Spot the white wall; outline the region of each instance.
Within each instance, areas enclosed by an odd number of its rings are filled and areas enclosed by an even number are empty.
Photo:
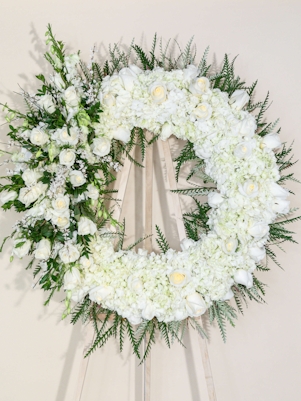
[[[159,1],[111,0],[103,3],[99,0],[71,1],[12,0],[2,2],[0,12],[0,98],[2,103],[20,104],[20,100],[12,91],[18,91],[18,84],[26,89],[34,90],[36,83],[34,76],[47,66],[42,56],[46,24],[50,22],[57,37],[65,41],[72,50],[81,49],[83,58],[88,59],[90,46],[96,41],[104,55],[109,43],[120,41],[127,45],[134,36],[139,44],[150,46],[154,32],[166,39],[175,37],[183,46],[193,34],[200,54],[207,45],[211,47],[210,59],[220,63],[225,52],[233,56],[239,54],[236,72],[250,83],[259,78],[257,97],[260,101],[268,89],[274,102],[267,114],[269,121],[281,117],[282,138],[289,143],[295,138],[295,153],[298,158],[301,152],[300,119],[301,56],[300,47],[301,23],[301,3],[297,1],[268,0],[264,1],[187,0]],[[262,279],[268,283],[266,305],[251,304],[244,317],[240,317],[235,329],[229,328],[227,345],[223,344],[217,328],[211,328],[209,349],[218,401],[298,401],[300,397],[301,350],[300,345],[300,321],[301,291],[300,246],[285,244],[286,254],[278,252],[280,262],[285,266],[285,272],[274,266]],[[46,297],[40,290],[33,291],[31,273],[24,270],[24,262],[8,263],[10,250],[8,245],[1,256],[0,283],[1,326],[0,335],[0,401],[73,401],[85,338],[85,334],[80,325],[74,327],[59,320],[62,312],[61,298],[58,294],[47,308],[41,306]],[[152,353],[152,401],[196,401],[200,399],[199,380],[201,359],[194,338],[186,353],[177,346],[169,351],[159,344]],[[140,375],[128,349],[120,357],[115,344],[111,341],[106,349],[95,353],[91,359],[82,401],[140,401],[138,380],[135,385],[134,377]],[[8,234],[17,216],[10,213],[0,213],[1,238]],[[300,224],[293,224],[292,229],[298,232],[296,239],[300,238]],[[301,186],[292,185],[292,189],[300,194]],[[5,142],[5,127],[1,127],[1,138]],[[297,207],[300,196],[291,201]],[[301,164],[293,169],[297,174]]]

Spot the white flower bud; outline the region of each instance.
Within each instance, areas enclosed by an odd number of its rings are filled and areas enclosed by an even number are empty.
[[[266,253],[265,249],[264,247],[260,247],[254,246],[249,249],[249,254],[252,259],[257,263],[259,262],[265,257]]]
[[[263,137],[261,147],[263,148],[267,147],[269,149],[276,149],[280,147],[281,146],[281,142],[278,134],[274,133],[269,133],[271,134],[268,134]]]
[[[231,96],[229,100],[229,104],[231,104],[233,108],[237,110],[241,110],[248,102],[250,98],[246,91],[242,90],[236,90]]]
[[[194,292],[186,297],[186,308],[190,316],[195,317],[197,317],[205,313],[207,309],[207,306],[204,300],[200,294],[196,292]]]
[[[234,275],[234,279],[236,283],[244,285],[247,288],[251,288],[253,285],[253,278],[252,274],[242,269],[238,269],[235,273]]]

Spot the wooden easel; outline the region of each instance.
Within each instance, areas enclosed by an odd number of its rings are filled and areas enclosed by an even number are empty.
[[[148,146],[146,150],[145,175],[146,194],[145,201],[145,233],[148,234],[152,233],[153,192],[153,146]],[[207,389],[203,389],[202,397],[200,401],[217,401],[211,368],[206,339],[202,339],[195,330],[201,353],[204,377]],[[158,143],[160,157],[165,159],[167,175],[170,190],[177,189],[177,186],[171,154],[169,142],[159,140]],[[143,401],[151,401],[151,356],[150,354],[144,363],[143,370]],[[178,233],[180,241],[186,237],[185,230],[179,197],[177,193],[173,193],[173,203]],[[131,166],[131,161],[127,158],[125,162],[122,170],[117,198],[123,201],[129,177]],[[76,393],[74,401],[81,401],[82,394],[87,371],[90,357],[90,356],[82,360]],[[95,333],[92,324],[88,324],[88,344],[94,343]],[[152,240],[152,235],[145,240],[144,248],[149,252],[153,251]],[[122,208],[122,202],[120,207],[116,207],[113,218],[119,222]],[[152,138],[152,134],[146,130],[146,138],[148,141]],[[143,346],[146,347],[146,339]]]

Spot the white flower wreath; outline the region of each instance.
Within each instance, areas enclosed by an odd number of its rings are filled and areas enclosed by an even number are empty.
[[[139,345],[147,332],[151,333],[151,342],[157,327],[166,338],[176,338],[187,317],[201,333],[202,328],[195,318],[209,310],[211,322],[216,318],[225,338],[224,317],[232,322],[237,314],[228,301],[233,297],[241,311],[241,300],[247,297],[260,301],[264,286],[254,276],[255,269],[267,270],[260,263],[267,253],[274,261],[275,255],[267,245],[267,241],[291,240],[290,234],[282,225],[294,219],[272,224],[276,218],[290,213],[288,191],[279,184],[292,177],[281,176],[279,170],[292,165],[284,159],[291,150],[284,147],[275,154],[274,150],[282,147],[275,124],[262,123],[262,116],[267,106],[267,101],[253,105],[250,98],[255,86],[248,88],[234,75],[233,66],[226,55],[221,73],[210,77],[205,55],[198,67],[194,65],[189,45],[176,62],[162,53],[160,60],[154,57],[154,48],[148,57],[139,46],[134,46],[142,67],[129,63],[129,57],[115,47],[111,54],[111,68],[108,62],[102,68],[94,62],[94,52],[89,66],[81,65],[83,76],[78,71],[78,55],[65,55],[62,43],[55,40],[49,27],[47,33],[52,52],[45,55],[56,71],[48,83],[43,75],[37,76],[44,84],[35,97],[23,92],[29,111],[25,114],[7,107],[7,121],[24,119],[24,124],[11,128],[9,135],[21,149],[10,156],[16,168],[7,175],[11,184],[1,186],[3,208],[8,209],[13,206],[26,216],[15,225],[13,255],[21,257],[32,253],[31,266],[38,261],[34,274],[44,290],[54,291],[63,287],[66,293],[66,315],[72,312],[74,324],[81,315],[99,325],[99,314],[106,314],[90,352],[126,325],[135,353],[139,357]],[[154,139],[167,140],[172,134],[188,142],[177,160],[177,172],[188,159],[195,162],[194,172],[215,184],[216,188],[201,187],[181,192],[190,195],[208,195],[208,203],[202,205],[197,201],[197,210],[185,218],[187,237],[181,244],[182,252],[170,249],[161,231],[159,242],[162,253],[158,254],[132,250],[114,249],[114,233],[103,227],[108,222],[123,229],[112,217],[112,211],[107,209],[105,199],[110,193],[106,186],[115,178],[113,172],[120,170],[122,153],[128,156],[136,136],[143,152],[147,144],[143,129],[154,133]],[[115,319],[107,332],[104,325],[112,314]],[[71,312],[71,299],[79,304]],[[250,113],[258,107],[260,111],[256,117]],[[136,337],[131,325],[139,325]],[[179,59],[184,67],[178,68]]]

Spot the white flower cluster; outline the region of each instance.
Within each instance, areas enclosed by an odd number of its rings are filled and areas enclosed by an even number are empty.
[[[192,65],[183,70],[165,71],[159,68],[145,72],[132,65],[103,80],[100,97],[103,108],[99,123],[95,124],[96,136],[92,148],[95,155],[103,157],[109,153],[112,139],[128,142],[133,127],[141,127],[160,135],[161,140],[165,140],[172,134],[179,138],[192,141],[197,156],[205,161],[207,175],[213,179],[218,190],[209,194],[208,202],[212,209],[209,218],[209,233],[202,236],[198,242],[186,239],[182,244],[182,253],[171,250],[164,254],[128,251],[114,252],[112,241],[108,236],[96,234],[91,244],[91,256],[74,259],[77,263],[65,274],[65,289],[71,291],[73,300],[80,301],[87,293],[92,301],[117,312],[134,324],[156,317],[161,321],[181,320],[188,316],[200,316],[214,300],[229,300],[233,295],[231,287],[235,282],[251,288],[253,284],[253,271],[265,255],[265,244],[269,235],[269,226],[279,214],[286,214],[289,210],[288,192],[276,183],[280,178],[273,149],[281,145],[278,135],[273,133],[260,137],[255,132],[257,127],[254,117],[243,109],[250,97],[244,90],[236,90],[232,96],[210,87],[210,81],[205,77],[200,77],[197,68]],[[86,232],[95,233],[94,227],[88,224]],[[73,156],[67,159],[72,163]]]

